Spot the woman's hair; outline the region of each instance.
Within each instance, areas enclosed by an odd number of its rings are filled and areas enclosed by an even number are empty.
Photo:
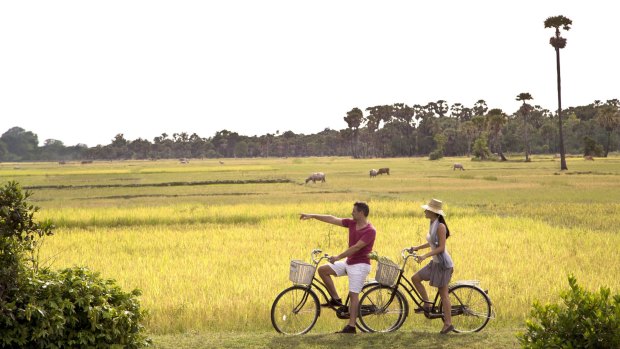
[[[446,240],[450,235],[450,231],[443,215],[438,215],[438,219],[439,223],[441,223],[445,225],[446,229]]]

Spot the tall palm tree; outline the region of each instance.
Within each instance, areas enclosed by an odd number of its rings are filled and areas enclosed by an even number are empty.
[[[550,38],[550,44],[555,48],[556,54],[557,85],[558,97],[558,111],[560,147],[561,165],[561,170],[567,170],[563,138],[562,121],[561,110],[562,112],[561,101],[561,86],[560,63],[560,50],[566,46],[566,39],[560,36],[560,27],[566,31],[570,30],[570,25],[572,25],[572,20],[561,15],[559,16],[549,17],[544,21],[545,28],[555,28],[555,36]]]
[[[528,134],[527,119],[531,110],[531,107],[526,101],[534,99],[533,98],[530,93],[520,93],[515,100],[519,101],[523,101],[523,103],[519,110],[523,117],[524,125],[524,143],[525,161],[528,162],[530,161],[529,156],[529,149]]]
[[[487,123],[487,127],[490,132],[493,136],[495,147],[495,151],[500,157],[501,161],[506,161],[505,157],[502,150],[501,143],[502,130],[504,126],[508,121],[507,116],[501,109],[496,108],[488,111],[486,117]]]
[[[363,118],[363,112],[358,108],[353,108],[351,111],[347,112],[347,116],[343,118],[352,132],[351,147],[352,155],[355,159],[359,157],[356,150],[356,145],[358,141],[358,136],[359,128],[362,122]]]

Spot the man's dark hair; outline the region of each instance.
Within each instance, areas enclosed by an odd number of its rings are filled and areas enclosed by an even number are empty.
[[[356,207],[357,211],[361,211],[363,212],[365,217],[368,217],[369,213],[369,207],[367,203],[358,201],[354,203],[354,207]]]

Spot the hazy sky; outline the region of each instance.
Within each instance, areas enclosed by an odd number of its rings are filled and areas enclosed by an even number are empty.
[[[540,0],[502,1],[292,1],[239,0],[217,1],[4,1],[0,2],[0,134],[16,125],[38,134],[41,145],[48,138],[62,140],[67,146],[82,143],[89,145],[108,144],[117,133],[123,133],[127,139],[145,138],[151,140],[162,133],[187,132],[209,137],[224,129],[248,136],[275,132],[316,133],[326,128],[339,129],[347,128],[343,118],[350,109],[395,103],[422,104],[441,99],[471,106],[479,99],[486,99],[488,106],[513,113],[519,106],[514,97],[521,92],[530,92],[535,98],[532,102],[550,110],[557,109],[555,53],[549,42],[554,30],[543,28],[546,17],[563,14],[574,21],[571,30],[562,34],[569,42],[561,52],[563,107],[589,104],[596,99],[620,98],[620,33],[617,22],[618,11],[614,1],[546,1]]]

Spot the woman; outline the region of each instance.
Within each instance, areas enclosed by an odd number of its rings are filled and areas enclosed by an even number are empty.
[[[444,213],[442,209],[442,201],[433,199],[427,204],[421,206],[425,211],[425,217],[430,220],[430,227],[428,235],[426,237],[427,243],[419,246],[414,246],[409,249],[409,253],[430,247],[430,251],[423,255],[418,256],[417,261],[420,263],[429,257],[432,257],[431,262],[414,274],[412,280],[415,287],[421,296],[424,302],[423,307],[415,310],[416,313],[428,313],[431,302],[429,302],[428,295],[421,281],[430,281],[430,285],[438,288],[443,307],[444,321],[444,325],[440,333],[446,334],[454,330],[451,321],[451,305],[448,293],[448,287],[453,271],[453,262],[446,248],[446,240],[451,235],[444,217]]]

